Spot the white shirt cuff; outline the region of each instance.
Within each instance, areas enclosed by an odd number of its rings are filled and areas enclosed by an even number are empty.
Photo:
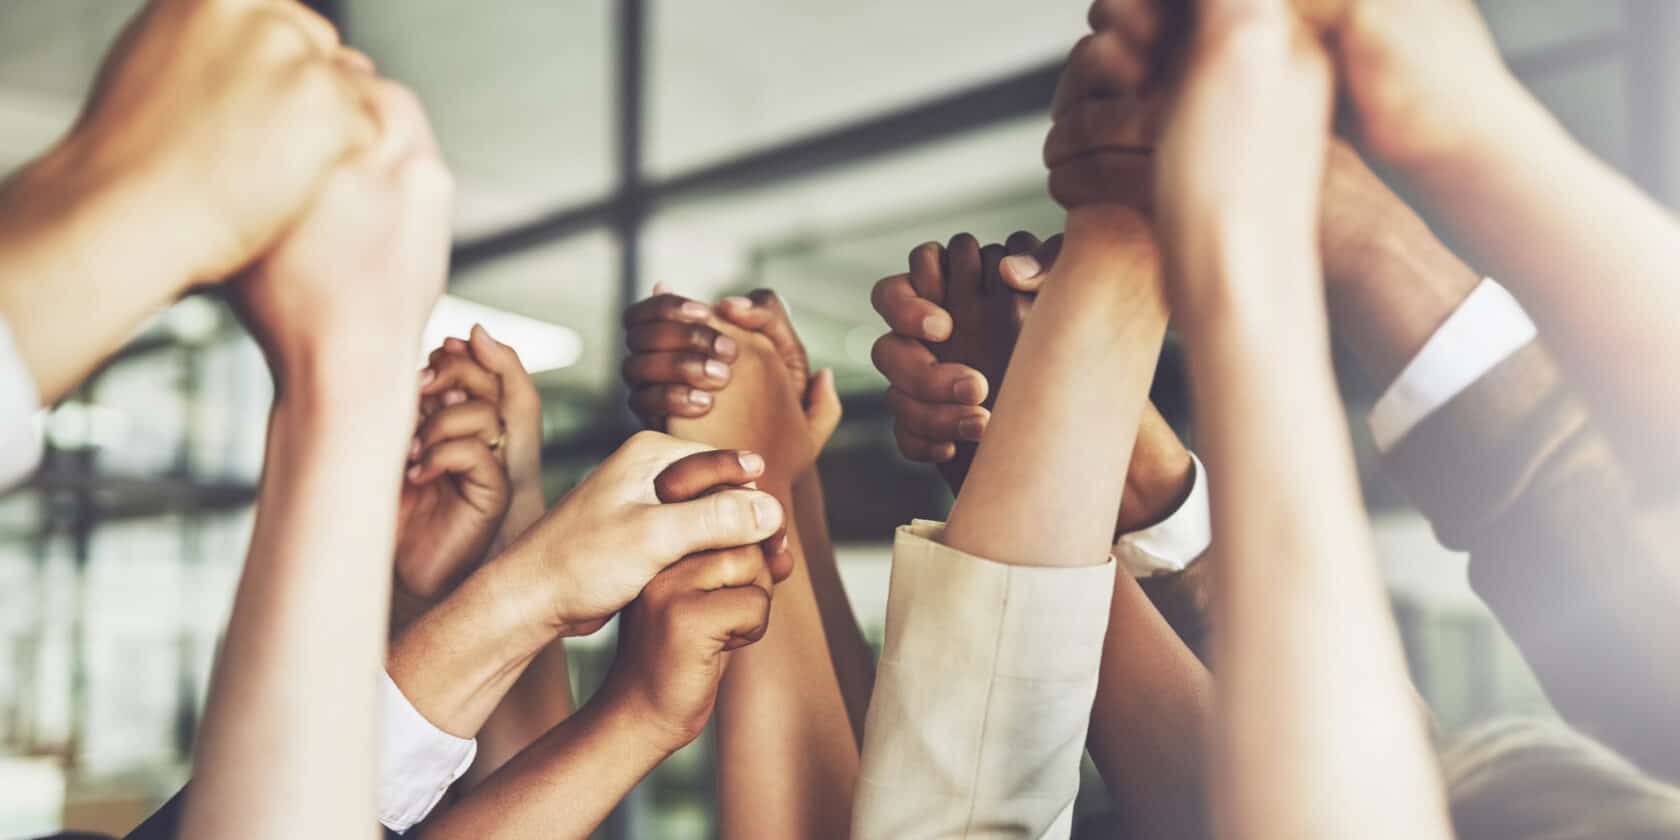
[[[426,817],[436,806],[450,787],[466,772],[476,758],[476,740],[456,737],[443,731],[422,716],[389,676],[381,671],[381,707],[382,735],[380,746],[379,819],[384,826],[399,833],[405,832]]]
[[[1134,578],[1143,579],[1182,572],[1207,551],[1212,541],[1211,517],[1205,465],[1191,452],[1194,473],[1192,488],[1182,504],[1163,521],[1146,529],[1122,535],[1114,553],[1123,570]]]
[[[1536,327],[1513,296],[1494,280],[1485,278],[1464,302],[1446,320],[1373,407],[1368,421],[1378,449],[1386,454],[1401,442],[1418,424],[1537,337]]]
[[[39,392],[32,374],[15,345],[11,332],[4,320],[0,318],[0,493],[27,479],[39,464],[42,452],[42,436]]]

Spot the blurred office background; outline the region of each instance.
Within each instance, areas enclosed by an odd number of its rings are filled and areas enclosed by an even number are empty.
[[[1017,229],[1055,232],[1062,214],[1045,196],[1039,150],[1047,125],[1046,105],[1064,54],[1084,28],[1085,0],[480,0],[336,0],[312,3],[339,23],[349,40],[423,97],[460,183],[452,295],[549,324],[553,370],[544,373],[547,488],[553,500],[632,429],[617,386],[620,310],[660,281],[703,299],[770,285],[789,300],[817,364],[837,369],[848,416],[822,463],[844,572],[865,629],[880,638],[892,527],[914,516],[941,516],[950,500],[934,473],[898,459],[868,348],[881,329],[866,300],[872,282],[900,270],[911,246],[965,230],[994,241]],[[123,834],[184,780],[209,671],[247,542],[270,389],[258,352],[218,303],[190,298],[164,313],[76,395],[44,416],[50,454],[31,485],[0,499],[0,838],[78,827]],[[1668,201],[1676,194],[1674,67],[1662,48],[1680,41],[1680,15],[1667,0],[1486,0],[1483,5],[1514,67],[1584,142]],[[1464,559],[1446,553],[1377,470],[1360,417],[1379,389],[1352,374],[1343,377],[1381,550],[1419,686],[1448,727],[1500,712],[1545,710],[1531,679],[1464,583]],[[105,50],[139,0],[0,0],[0,174],[30,159],[68,126]],[[653,775],[601,832],[605,837],[711,837],[710,751],[704,738]],[[610,631],[574,644],[577,685],[585,696],[611,659]],[[1169,351],[1156,390],[1161,406],[1190,434],[1182,377]]]

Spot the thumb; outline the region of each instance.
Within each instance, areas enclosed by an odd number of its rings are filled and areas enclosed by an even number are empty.
[[[1059,233],[1031,252],[1008,256],[1002,259],[999,265],[999,275],[1005,285],[1019,292],[1034,293],[1039,291],[1060,254],[1063,238]]]
[[[810,383],[806,397],[806,416],[811,436],[816,448],[820,451],[835,431],[842,417],[842,404],[837,391],[834,370],[824,369],[816,374]]]

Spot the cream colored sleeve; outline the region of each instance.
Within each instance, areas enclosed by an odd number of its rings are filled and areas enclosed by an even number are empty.
[[[940,544],[943,525],[918,521],[899,530],[895,543],[883,651],[867,719],[853,830],[856,840],[917,840],[921,838],[1066,838],[1070,834],[1081,760],[1096,687],[1117,564],[1070,568],[1010,566],[968,555]]]

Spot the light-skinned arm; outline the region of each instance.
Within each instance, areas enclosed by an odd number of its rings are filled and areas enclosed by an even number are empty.
[[[1219,664],[1219,710],[1214,743],[1213,811],[1217,837],[1449,837],[1443,795],[1373,556],[1342,410],[1330,365],[1316,224],[1329,121],[1329,62],[1321,46],[1303,33],[1288,6],[1275,0],[1208,0],[1199,4],[1184,83],[1158,148],[1156,191],[1174,305],[1188,350],[1202,450],[1214,474],[1215,659]],[[1127,47],[1146,57],[1154,42],[1123,27]]]
[[[329,169],[374,133],[367,102],[376,96],[367,58],[343,49],[333,28],[313,12],[293,2],[256,4],[227,0],[154,0],[132,22],[106,60],[85,111],[68,135],[0,187],[0,307],[45,403],[59,400],[136,333],[146,319],[195,285],[222,282],[265,252],[307,207]]]
[[[383,660],[396,512],[409,430],[414,428],[417,375],[411,353],[447,273],[452,184],[417,100],[386,82],[379,101],[382,137],[375,149],[332,174],[307,218],[239,287],[240,304],[276,374],[276,392],[252,545],[212,682],[181,831],[184,838],[368,836],[378,826],[374,797],[378,670]]]

